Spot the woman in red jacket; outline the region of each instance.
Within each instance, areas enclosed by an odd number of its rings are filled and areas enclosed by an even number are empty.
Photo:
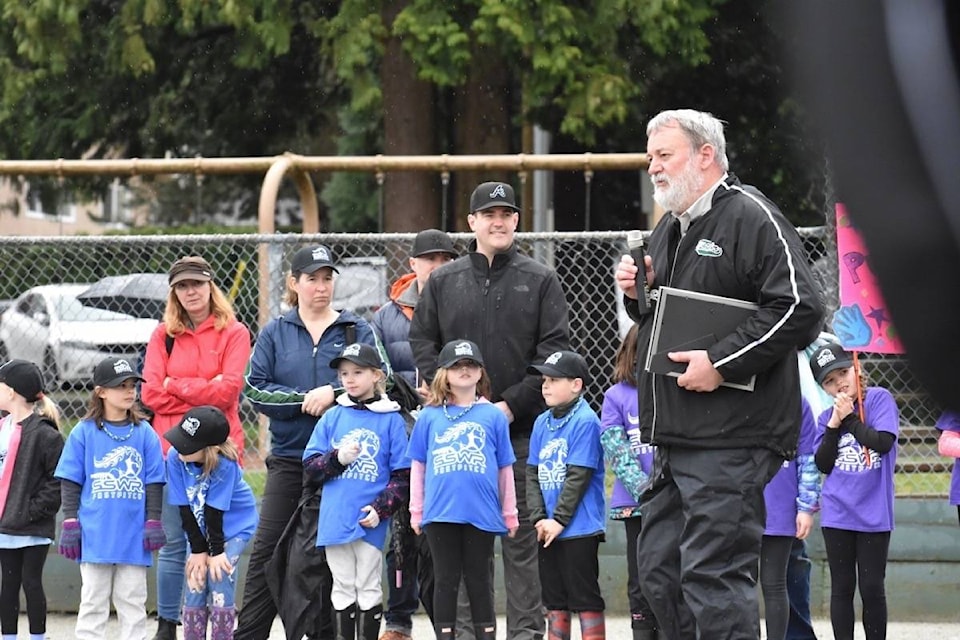
[[[239,412],[239,403],[244,373],[251,351],[249,331],[236,317],[231,304],[214,282],[212,269],[204,258],[191,256],[178,259],[171,267],[169,273],[170,290],[163,319],[150,338],[145,355],[141,393],[143,403],[155,413],[151,424],[160,436],[176,425],[187,411],[197,406],[212,405],[223,411],[230,423],[230,438],[243,456],[244,438]],[[155,640],[175,639],[180,613],[187,547],[177,508],[170,506],[164,498],[162,519],[168,542],[159,553],[157,568],[157,601],[159,626]],[[162,437],[165,456],[170,445]]]

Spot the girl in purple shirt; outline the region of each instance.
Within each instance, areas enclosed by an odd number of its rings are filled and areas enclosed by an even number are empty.
[[[787,589],[787,574],[791,549],[795,539],[804,540],[813,529],[813,514],[819,510],[820,486],[820,476],[814,460],[814,441],[816,426],[810,406],[806,399],[802,399],[800,433],[795,459],[784,461],[782,468],[766,486],[764,493],[767,514],[766,524],[761,546],[760,567],[760,579],[764,602],[765,621],[768,640],[783,640],[787,633],[790,611]]]
[[[894,524],[894,475],[899,419],[896,403],[889,391],[878,387],[865,388],[861,412],[857,398],[857,379],[852,356],[835,343],[818,349],[810,358],[810,366],[816,380],[834,399],[834,405],[819,415],[815,459],[817,466],[826,475],[821,496],[821,525],[831,576],[831,621],[836,640],[852,640],[854,625],[854,595],[858,582],[862,603],[864,629],[867,640],[886,638],[887,612],[884,584],[890,537]]]
[[[942,432],[938,441],[938,449],[940,454],[951,458],[960,458],[960,414],[950,411],[945,411],[935,425]],[[949,496],[950,504],[957,506],[958,514],[960,520],[960,461],[954,460]]]
[[[656,619],[641,591],[637,559],[637,539],[641,530],[640,495],[648,481],[652,466],[655,446],[640,441],[638,397],[636,382],[637,335],[638,325],[634,324],[625,337],[616,354],[613,377],[614,385],[605,392],[601,414],[601,441],[606,462],[614,472],[615,478],[611,496],[609,518],[624,521],[627,537],[628,582],[628,598],[631,614],[631,622],[634,640],[651,640],[657,637]]]

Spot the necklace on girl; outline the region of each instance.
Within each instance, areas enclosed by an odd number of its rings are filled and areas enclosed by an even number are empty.
[[[556,431],[563,427],[573,416],[583,399],[581,397],[570,409],[566,415],[556,423],[553,420],[552,412],[548,412],[547,417],[547,427],[550,432]]]
[[[452,417],[448,411],[448,403],[446,399],[443,400],[442,405],[443,412],[445,416],[449,421],[454,422],[460,419],[474,407],[478,400],[478,396],[475,396],[472,402],[465,408],[461,412]]]
[[[124,435],[118,435],[113,433],[110,429],[112,425],[105,423],[100,424],[102,431],[112,439],[118,442],[123,442],[131,438],[135,428],[133,424],[129,424],[129,431]],[[119,428],[118,426],[113,428]]]

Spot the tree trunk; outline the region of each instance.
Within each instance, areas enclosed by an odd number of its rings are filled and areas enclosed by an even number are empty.
[[[402,49],[400,40],[392,35],[386,43],[380,70],[384,119],[384,155],[436,155],[434,97],[431,85],[417,78],[415,64]],[[433,172],[412,172],[386,172],[384,186],[384,230],[388,232],[416,231],[439,226],[441,177]],[[382,11],[384,23],[390,30],[397,14],[408,4],[408,0],[389,0]]]
[[[465,85],[456,90],[454,100],[455,154],[511,154],[511,129],[512,101],[508,66],[493,51],[483,48],[474,51],[469,76]],[[469,198],[474,188],[482,182],[493,180],[505,181],[514,185],[518,194],[522,192],[517,177],[505,171],[460,171],[452,176],[453,194],[450,217],[456,230],[468,230],[466,216],[469,212]]]

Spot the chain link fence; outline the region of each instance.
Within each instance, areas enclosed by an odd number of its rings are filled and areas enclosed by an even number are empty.
[[[137,273],[165,274],[171,263],[183,255],[202,255],[214,266],[216,283],[232,300],[239,318],[255,336],[261,324],[281,312],[285,270],[291,253],[305,244],[321,242],[333,247],[341,264],[334,306],[353,310],[369,318],[386,301],[389,284],[408,271],[407,257],[414,234],[324,234],[312,236],[292,235],[129,236],[0,238],[0,305],[6,306],[0,319],[0,361],[17,356],[42,364],[52,396],[61,406],[67,426],[76,422],[86,410],[93,364],[110,354],[137,358],[162,312],[162,304],[138,319],[114,311],[90,309],[77,302],[76,297],[103,277]],[[626,249],[626,232],[517,234],[520,251],[556,269],[569,303],[572,347],[587,357],[593,380],[587,391],[596,408],[610,379],[615,351],[630,322],[619,300],[613,278],[614,266]],[[937,455],[935,422],[940,410],[925,393],[903,357],[863,354],[864,371],[872,383],[892,390],[902,411],[897,490],[900,495],[946,496],[952,462]],[[817,276],[829,320],[837,305],[837,259],[831,228],[800,228],[808,258]],[[266,454],[267,440],[253,408],[244,401],[242,412],[247,432],[248,468],[255,468]],[[465,251],[471,234],[452,234],[460,251]],[[146,293],[152,280],[144,277],[139,293]]]

